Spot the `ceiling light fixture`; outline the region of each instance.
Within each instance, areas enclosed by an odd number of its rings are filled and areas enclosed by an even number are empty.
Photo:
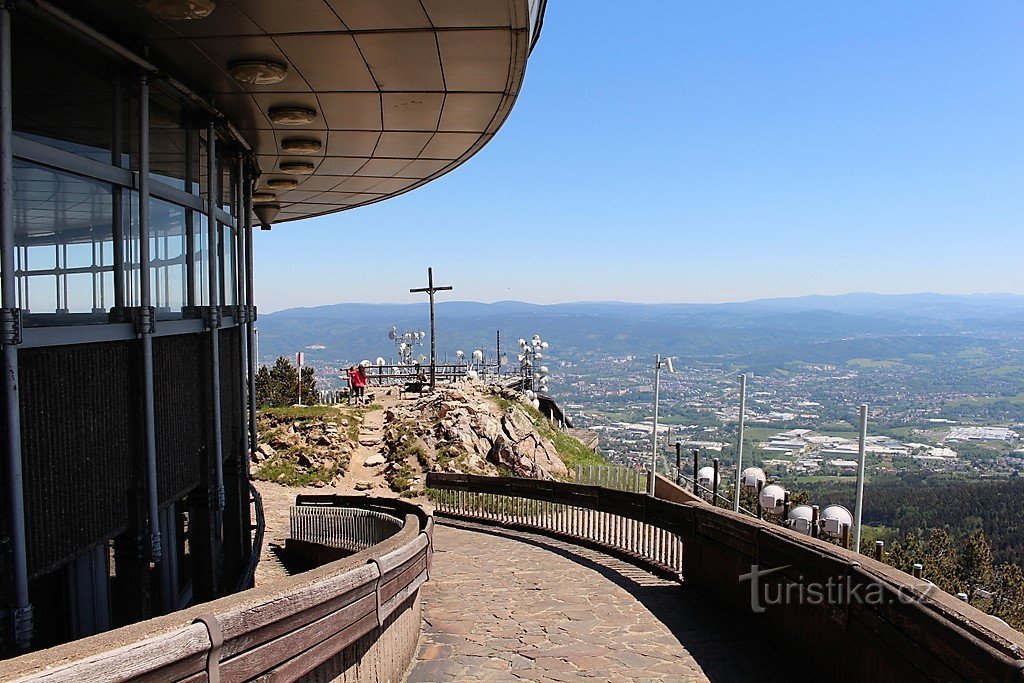
[[[298,181],[290,178],[271,178],[266,183],[267,187],[275,189],[292,189],[298,186]]]
[[[228,65],[228,71],[231,77],[241,83],[260,85],[276,84],[284,80],[287,74],[287,66],[278,62],[267,60],[259,59],[255,60],[245,60],[233,62]]]
[[[315,167],[313,163],[309,162],[281,162],[278,169],[283,173],[291,175],[308,175],[313,173]]]
[[[322,144],[319,139],[305,138],[287,138],[281,141],[281,147],[282,151],[295,154],[315,154],[321,150]]]
[[[270,230],[273,223],[280,211],[281,207],[276,204],[261,204],[259,207],[255,207],[253,211],[260,223],[262,230]]]
[[[201,19],[209,16],[214,10],[216,6],[216,0],[136,0],[137,5],[158,18],[170,20],[188,20]]]
[[[269,117],[272,122],[283,125],[301,125],[310,123],[316,118],[317,114],[315,109],[304,107],[298,107],[286,106],[284,107],[277,107],[269,109]]]
[[[271,192],[254,192],[252,195],[252,203],[264,203],[273,202],[276,198],[276,194]]]

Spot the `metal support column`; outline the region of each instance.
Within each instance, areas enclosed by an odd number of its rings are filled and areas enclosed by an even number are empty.
[[[112,245],[114,300],[112,304],[115,315],[121,315],[126,305],[125,298],[126,291],[125,276],[126,271],[124,250],[125,246],[124,213],[125,191],[116,183],[113,187],[112,206]],[[111,159],[112,165],[119,168],[123,166],[124,128],[124,91],[122,87],[121,74],[117,72],[114,79],[113,127]]]
[[[216,152],[216,131],[212,119],[207,126],[207,205],[210,303],[208,321],[211,346],[211,388],[213,427],[213,449],[215,480],[214,532],[217,539],[222,539],[222,526],[225,495],[223,471],[222,414],[221,398],[219,333],[222,305],[220,288],[219,229],[215,210],[220,205],[220,188]]]
[[[149,75],[142,74],[139,84],[139,134],[140,156],[139,185],[139,265],[140,303],[136,320],[137,332],[141,337],[143,360],[143,397],[146,469],[147,510],[150,533],[150,559],[158,564],[162,559],[157,472],[153,351],[152,341],[155,330],[155,310],[152,306],[150,237],[149,142]],[[167,586],[162,586],[162,597],[166,597]]]
[[[2,290],[2,309],[0,313],[0,328],[4,378],[5,426],[5,445],[8,489],[5,493],[10,530],[13,589],[12,629],[16,648],[27,649],[31,644],[33,626],[32,607],[29,601],[21,435],[18,358],[17,347],[21,340],[21,313],[17,306],[15,267],[15,232],[13,208],[13,193],[14,185],[12,143],[13,131],[11,79],[11,14],[7,3],[0,5],[0,272],[0,286]]]
[[[254,296],[254,267],[252,208],[252,179],[248,180],[245,190],[246,202],[243,221],[245,240],[245,282],[246,304],[248,308],[246,323],[246,329],[248,352],[248,411],[249,450],[254,452],[258,444],[255,383],[258,360],[257,345],[255,332],[256,312]]]

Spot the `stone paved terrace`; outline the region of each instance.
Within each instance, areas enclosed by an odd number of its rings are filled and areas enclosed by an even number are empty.
[[[406,680],[413,682],[436,681],[605,681],[761,681],[765,665],[773,667],[772,680],[802,678],[774,659],[763,642],[675,583],[662,580],[630,564],[590,550],[542,536],[446,522],[435,527],[433,572],[422,590],[425,622],[419,650]]]

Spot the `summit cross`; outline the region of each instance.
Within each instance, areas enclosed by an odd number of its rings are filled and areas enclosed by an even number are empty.
[[[410,289],[410,293],[427,293],[429,297],[430,333],[430,387],[433,392],[436,382],[436,356],[435,333],[435,293],[442,291],[451,291],[454,287],[448,286],[435,287],[433,279],[432,267],[428,267],[428,287]]]

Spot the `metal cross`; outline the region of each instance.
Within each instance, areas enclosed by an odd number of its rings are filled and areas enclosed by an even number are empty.
[[[434,296],[436,292],[445,291],[450,291],[454,288],[450,286],[435,287],[433,282],[432,267],[428,267],[428,288],[420,288],[410,289],[410,293],[428,293],[429,297],[430,331],[430,387],[432,391],[435,387],[436,379],[436,356],[435,333],[435,315]]]

